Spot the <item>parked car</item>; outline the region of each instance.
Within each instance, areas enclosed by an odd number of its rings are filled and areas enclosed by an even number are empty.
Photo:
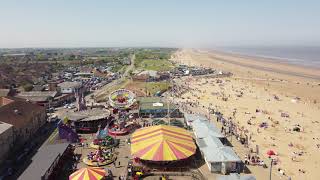
[[[72,109],[76,107],[74,104],[70,104],[68,107],[68,109]]]
[[[52,115],[54,116],[48,117],[47,121],[50,122],[54,122],[60,119],[58,117],[57,115]]]
[[[53,113],[55,110],[56,109],[52,107],[46,110],[48,114],[49,113]]]

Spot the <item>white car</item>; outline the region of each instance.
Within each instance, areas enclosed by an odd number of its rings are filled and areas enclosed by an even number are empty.
[[[72,109],[76,107],[75,106],[74,104],[70,104],[68,107],[68,109]]]
[[[57,115],[52,115],[54,116],[48,117],[48,120],[46,121],[50,122],[54,122],[60,119],[58,117]]]

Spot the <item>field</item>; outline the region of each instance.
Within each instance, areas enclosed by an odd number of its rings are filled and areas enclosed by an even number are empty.
[[[148,70],[163,71],[168,71],[175,67],[174,66],[170,60],[169,62],[169,58],[170,58],[173,51],[174,50],[168,49],[146,49],[142,50],[139,50],[135,52],[135,62],[134,64],[136,69]]]
[[[146,87],[148,94],[153,95],[157,93],[159,91],[163,91],[167,90],[170,86],[170,84],[166,82],[148,82],[147,84],[146,82]]]
[[[157,93],[159,91],[163,91],[167,90],[170,86],[170,84],[166,82],[139,82],[135,81],[127,84],[125,88],[130,90],[134,92],[139,96],[149,95],[153,95]]]
[[[106,101],[106,100],[109,96],[109,94],[113,91],[117,90],[118,89],[124,88],[128,83],[128,80],[126,79],[123,80],[116,83],[112,83],[108,84],[101,89],[102,90],[97,91],[95,95],[95,100],[96,98],[97,102],[101,102]]]
[[[151,70],[160,71],[170,71],[173,67],[174,69],[174,67],[171,62],[170,62],[167,60],[151,60],[145,59],[147,60],[143,60],[140,64],[139,62],[137,69]]]

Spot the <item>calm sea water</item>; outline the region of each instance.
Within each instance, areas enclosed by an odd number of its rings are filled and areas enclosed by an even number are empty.
[[[261,57],[269,59],[272,61],[275,61],[304,66],[320,68],[320,47],[316,47],[312,46],[314,47],[229,47],[217,48],[217,50],[220,50],[226,52],[243,55]]]

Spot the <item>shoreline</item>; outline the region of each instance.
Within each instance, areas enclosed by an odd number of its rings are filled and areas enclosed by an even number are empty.
[[[280,168],[284,170],[286,174],[294,179],[320,179],[319,173],[316,173],[320,163],[320,158],[318,155],[320,148],[320,130],[318,125],[319,121],[320,111],[320,81],[318,78],[312,79],[308,76],[320,76],[320,72],[310,71],[310,69],[281,64],[277,64],[268,62],[262,62],[252,58],[235,57],[231,55],[209,52],[198,50],[183,49],[178,51],[173,55],[171,60],[181,64],[206,67],[233,73],[232,77],[220,78],[220,82],[214,78],[194,77],[181,79],[178,84],[182,85],[182,89],[188,89],[180,97],[175,98],[183,104],[191,103],[199,107],[205,108],[214,107],[224,114],[225,117],[233,117],[234,123],[236,123],[253,137],[249,144],[252,149],[257,144],[261,150],[263,157],[268,158],[264,153],[271,149],[277,152],[279,161],[275,168]],[[261,170],[257,169],[252,172],[259,177],[263,177]],[[268,124],[267,128],[260,128],[261,123]],[[291,130],[298,126],[301,131],[297,132]],[[301,169],[306,173],[301,173]]]
[[[205,53],[211,54],[215,54],[213,55],[214,58],[219,58],[220,61],[224,61],[230,63],[236,64],[240,66],[244,66],[249,68],[258,69],[264,71],[274,72],[303,78],[307,78],[316,80],[320,80],[320,73],[310,73],[306,74],[307,73],[296,72],[284,70],[278,70],[272,67],[267,67],[256,65],[249,65],[244,62],[238,61],[233,60],[233,61],[226,58],[216,57],[214,56],[215,55],[229,56],[230,57],[243,59],[253,61],[260,63],[267,64],[275,66],[279,65],[281,66],[285,66],[298,71],[318,71],[320,72],[320,67],[312,67],[305,65],[289,63],[290,62],[285,62],[282,60],[274,58],[270,58],[258,56],[248,55],[236,53],[232,53],[218,50],[210,50]],[[279,61],[276,60],[281,60]]]
[[[279,57],[275,56],[271,56],[259,54],[254,54],[244,53],[233,51],[223,50],[215,49],[211,49],[213,50],[208,50],[208,52],[224,53],[227,54],[240,57],[247,58],[255,59],[259,61],[275,63],[278,63],[286,65],[290,65],[300,67],[302,67],[315,70],[320,69],[320,62],[319,60],[319,64],[314,64],[306,65],[302,63],[294,63],[290,61],[309,61],[305,59],[291,58]],[[310,61],[312,62],[311,59]]]

